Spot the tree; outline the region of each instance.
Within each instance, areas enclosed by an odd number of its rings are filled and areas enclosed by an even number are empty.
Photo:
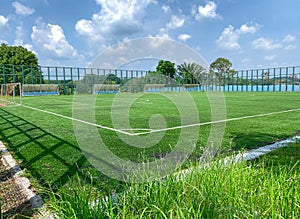
[[[38,60],[35,54],[25,48],[21,46],[8,46],[7,44],[3,43],[2,43],[0,47],[0,64],[22,65],[33,66],[38,66]]]
[[[198,64],[194,63],[185,63],[185,62],[182,64],[177,66],[177,69],[182,83],[187,84],[201,83],[204,77],[207,75],[206,70],[205,68]]]
[[[232,64],[228,59],[224,58],[219,58],[210,64],[210,72],[214,72],[214,74],[218,77],[220,82],[227,76],[227,77],[231,76],[236,73],[235,72],[232,68],[231,70]]]
[[[79,82],[79,88],[81,93],[92,93],[93,87],[93,85],[98,84],[106,85],[111,84],[121,84],[122,80],[114,74],[102,75],[90,74],[86,74]]]
[[[217,71],[219,73],[228,73],[230,69],[232,66],[232,64],[228,59],[224,58],[220,58],[216,59],[214,62],[213,61],[210,65],[211,70]]]
[[[0,72],[3,74],[0,74],[0,83],[18,82],[27,83],[39,83],[43,82],[42,72],[40,70],[38,66],[38,59],[35,54],[25,48],[21,46],[9,46],[6,44],[2,43],[0,47],[0,68],[1,66]]]
[[[173,63],[169,61],[164,60],[160,60],[156,68],[157,73],[164,74],[162,75],[168,76],[172,78],[175,78],[176,74],[176,72],[175,63]]]

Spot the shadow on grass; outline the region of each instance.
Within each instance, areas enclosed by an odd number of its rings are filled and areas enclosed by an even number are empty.
[[[259,147],[274,143],[278,141],[286,139],[290,137],[292,137],[291,136],[284,134],[273,134],[260,132],[242,133],[236,132],[230,133],[231,137],[232,135],[232,147],[231,149],[236,151],[237,150],[247,149],[247,150],[259,148]]]
[[[100,173],[95,169],[90,164],[82,153],[76,142],[67,141],[45,130],[31,122],[27,121],[23,118],[15,115],[0,107],[0,139],[5,142],[8,148],[20,162],[21,169],[25,169],[25,175],[27,169],[29,173],[29,177],[31,176],[35,179],[42,185],[46,187],[58,188],[70,182],[73,177],[78,177],[88,184],[91,179],[94,183],[99,181],[100,185],[104,185],[109,181],[111,185],[117,183]],[[59,127],[57,128],[58,136],[62,132]]]
[[[265,155],[248,162],[251,163],[255,164],[258,166],[263,166],[264,168],[271,169],[279,170],[279,168],[283,168],[294,169],[295,171],[299,171],[300,165],[300,142],[295,142],[297,143],[292,143],[285,147],[280,148],[269,153]]]

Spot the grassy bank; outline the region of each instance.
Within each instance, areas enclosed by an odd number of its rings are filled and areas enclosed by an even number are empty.
[[[198,168],[185,178],[181,180],[171,177],[163,181],[159,181],[142,184],[128,185],[125,188],[128,192],[118,197],[118,204],[114,205],[115,201],[112,197],[108,202],[97,204],[93,208],[90,204],[97,198],[101,200],[99,191],[97,191],[91,186],[85,186],[78,184],[63,188],[59,193],[52,192],[48,193],[50,197],[49,205],[52,210],[56,211],[61,218],[300,218],[300,164],[299,160],[300,152],[300,143],[296,143],[273,152],[253,161],[230,165],[225,167],[224,165],[212,165],[204,171],[202,168]]]

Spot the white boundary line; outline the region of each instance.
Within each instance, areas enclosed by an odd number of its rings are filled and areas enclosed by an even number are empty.
[[[126,131],[151,131],[154,129],[142,128],[133,128],[131,129],[121,129],[119,130]]]
[[[136,133],[132,134],[132,136],[135,136],[147,134],[166,131],[179,129],[183,128],[187,128],[191,127],[200,126],[212,124],[222,123],[225,122],[241,120],[245,119],[262,117],[267,116],[279,114],[291,112],[298,111],[300,111],[300,108],[296,108],[298,109],[293,109],[282,111],[268,113],[253,115],[249,116],[239,117],[228,119],[213,121],[209,122],[192,124],[167,128],[155,130],[152,130],[148,132],[144,132]]]
[[[66,116],[52,112],[45,110],[40,109],[25,105],[22,106],[33,110],[38,111],[52,115],[67,119],[74,121],[80,122],[85,124],[93,126],[104,129],[117,132],[128,135],[132,136],[134,134],[129,133],[125,131],[112,128],[100,125],[93,123],[78,119],[67,116]]]
[[[57,116],[63,118],[83,123],[89,125],[108,130],[118,132],[127,135],[132,136],[136,136],[154,133],[167,131],[198,126],[208,125],[212,124],[216,124],[225,122],[241,120],[245,119],[262,117],[267,116],[286,113],[291,112],[300,111],[300,108],[293,109],[287,110],[268,113],[239,117],[228,119],[213,121],[208,122],[191,124],[187,125],[173,127],[147,131],[149,129],[142,129],[144,128],[138,129],[131,129],[131,131],[136,130],[144,130],[147,132],[131,133],[127,132],[124,130],[130,131],[130,129],[116,129],[101,125],[100,125],[82,120],[59,114],[45,110],[40,109],[25,105],[22,106],[36,111],[38,111]]]

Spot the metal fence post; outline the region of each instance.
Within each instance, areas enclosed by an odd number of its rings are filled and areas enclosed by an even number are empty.
[[[295,89],[295,67],[293,67],[292,74],[292,89],[293,93],[295,91],[294,87]]]
[[[21,70],[22,68],[22,77],[21,75],[22,79],[22,84],[26,83],[25,82],[24,68],[24,66],[23,64]]]
[[[280,68],[279,77],[279,91],[281,92],[282,76],[282,68]]]
[[[277,91],[276,90],[276,70],[274,67],[273,72],[273,92]]]

